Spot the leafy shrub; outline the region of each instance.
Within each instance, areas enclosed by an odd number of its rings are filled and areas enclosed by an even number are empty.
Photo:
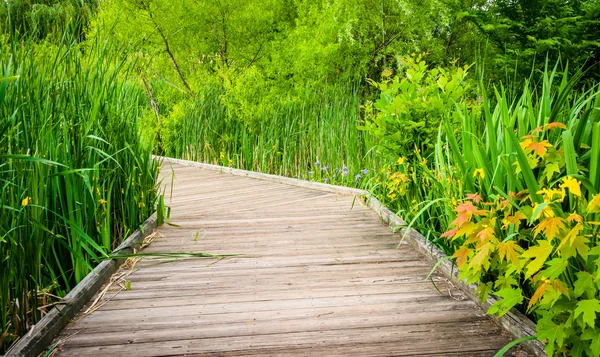
[[[528,314],[537,322],[537,337],[546,343],[548,355],[600,356],[600,257],[599,232],[600,194],[600,94],[593,88],[581,94],[573,92],[580,75],[569,81],[565,76],[554,86],[555,71],[546,70],[540,93],[531,92],[528,84],[524,86],[520,97],[512,102],[502,89],[497,91],[493,108],[490,97],[484,96],[481,108],[469,108],[468,103],[458,103],[454,109],[454,121],[448,116],[442,121],[433,153],[424,159],[415,149],[412,160],[402,158],[380,177],[379,191],[407,217],[411,226],[420,229],[452,255],[459,267],[461,277],[471,283],[478,283],[481,299],[493,293],[501,298],[487,313],[501,316],[515,306]]]
[[[379,99],[365,106],[367,116],[364,127],[371,135],[377,139],[379,148],[387,155],[393,157],[399,155],[413,158],[413,148],[428,153],[432,151],[437,135],[439,125],[442,119],[453,111],[454,104],[465,99],[470,87],[467,77],[469,66],[446,69],[442,68],[429,69],[422,55],[418,56],[405,56],[401,61],[405,67],[400,75],[396,75],[393,79],[389,79],[391,72],[383,73],[384,80],[380,83],[372,82],[381,92]]]

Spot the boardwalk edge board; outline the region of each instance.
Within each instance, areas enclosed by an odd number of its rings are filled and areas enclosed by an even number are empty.
[[[440,262],[436,269],[444,274],[454,285],[460,289],[484,311],[485,311],[499,299],[490,295],[487,300],[482,302],[478,296],[476,284],[466,284],[463,280],[459,279],[459,274],[458,270],[454,264],[441,249],[428,240],[416,230],[410,229],[406,235],[405,239],[418,251],[423,254],[434,264]],[[523,314],[515,309],[511,309],[508,313],[498,318],[492,317],[490,318],[517,339],[529,336],[534,336],[536,332],[535,324]],[[366,203],[369,207],[379,214],[384,221],[391,226],[406,226],[405,222],[373,196],[365,197]],[[521,343],[522,347],[535,356],[547,356],[543,343],[537,340],[529,340]],[[405,231],[403,228],[400,232],[404,235]]]
[[[155,159],[187,166],[196,167],[208,170],[220,172],[224,174],[229,174],[273,182],[322,191],[335,194],[361,196],[367,194],[367,192],[363,190],[346,187],[333,185],[317,182],[310,181],[263,173],[215,165],[180,159],[171,158],[159,156],[154,156]]]
[[[180,159],[158,156],[154,156],[155,159],[172,163],[226,173],[237,176],[241,176],[279,183],[343,195],[352,195],[363,198],[366,205],[378,214],[385,223],[391,226],[406,226],[405,222],[373,196],[369,191],[327,184],[238,169]],[[499,299],[489,295],[487,300],[482,302],[478,296],[476,284],[467,284],[458,278],[459,272],[455,265],[442,250],[430,242],[416,230],[411,229],[406,235],[405,240],[426,257],[434,264],[440,262],[436,269],[445,275],[454,285],[460,289],[484,311],[485,311]],[[490,317],[516,339],[536,335],[535,324],[523,314],[513,309],[500,318]],[[546,356],[543,343],[537,340],[529,340],[519,344],[534,356]]]
[[[24,336],[8,350],[5,357],[28,356],[37,356],[49,347],[53,340],[93,296],[109,279],[126,259],[121,258],[102,261],[78,284],[71,290],[59,304],[53,308]],[[157,226],[157,216],[154,214],[141,225],[142,229],[137,229],[115,249],[114,253],[125,254],[130,254],[137,250],[145,238],[150,235]]]

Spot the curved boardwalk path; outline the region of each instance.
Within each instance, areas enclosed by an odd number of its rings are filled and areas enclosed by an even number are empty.
[[[220,260],[192,259],[164,261],[145,259],[135,264],[131,274],[122,279],[130,281],[130,291],[111,287],[106,295],[93,306],[102,306],[89,314],[82,313],[58,338],[67,340],[58,351],[61,356],[172,356],[178,355],[259,356],[399,356],[412,355],[435,356],[491,356],[510,339],[463,294],[449,285],[443,277],[433,275],[440,292],[426,278],[431,268],[429,263],[407,244],[396,250],[399,238],[383,225],[375,213],[350,197],[175,164],[171,221],[179,226],[165,225],[159,228],[152,243],[144,252],[199,252],[252,255]]]

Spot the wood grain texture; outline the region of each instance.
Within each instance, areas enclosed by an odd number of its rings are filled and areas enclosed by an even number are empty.
[[[399,240],[376,214],[345,190],[324,192],[203,169],[172,163],[163,167],[162,177],[173,224],[160,227],[154,241],[143,252],[202,252],[216,254],[244,254],[223,259],[159,259],[148,257],[137,263],[128,278],[130,290],[110,289],[99,302],[100,308],[88,314],[81,313],[57,338],[62,343],[57,353],[61,356],[164,356],[195,355],[230,356],[491,356],[511,339],[480,308],[440,274],[433,274],[435,285],[426,278],[431,268],[429,261],[409,244],[403,244],[396,250]]]

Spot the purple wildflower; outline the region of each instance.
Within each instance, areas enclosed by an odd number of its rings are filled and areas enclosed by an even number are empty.
[[[327,184],[329,184],[330,181],[329,178],[324,178],[324,182]]]
[[[316,167],[318,167],[322,164],[317,160],[314,165]]]

